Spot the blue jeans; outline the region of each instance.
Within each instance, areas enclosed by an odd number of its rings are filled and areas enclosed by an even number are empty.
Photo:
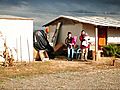
[[[71,59],[69,58],[73,59],[74,53],[74,48],[73,47],[71,48],[68,47],[68,59]],[[71,53],[72,55],[70,57],[70,49],[72,52]]]

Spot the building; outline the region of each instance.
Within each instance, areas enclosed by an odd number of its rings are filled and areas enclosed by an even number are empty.
[[[62,24],[59,31],[59,34],[57,42],[61,42],[64,43],[65,41],[66,35],[67,37],[67,32],[71,31],[73,35],[78,36],[77,42],[78,46],[80,42],[79,39],[80,34],[81,30],[84,30],[89,34],[91,42],[91,48],[96,51],[96,55],[98,51],[102,46],[113,43],[116,44],[120,44],[120,21],[118,21],[114,19],[109,17],[105,17],[91,16],[78,17],[66,16],[62,15],[52,20],[44,25],[45,27],[49,27],[50,30],[49,35],[49,39],[50,43],[53,36],[57,26],[60,21]]]
[[[13,51],[10,53],[12,53],[15,60],[16,61],[32,61],[33,59],[33,19],[29,18],[17,17],[12,16],[14,17],[8,16],[0,16],[0,43],[1,41],[0,46],[0,55],[2,55],[4,50],[4,44],[6,41],[6,44],[8,48],[9,49]],[[0,57],[0,60],[2,60],[2,57]]]

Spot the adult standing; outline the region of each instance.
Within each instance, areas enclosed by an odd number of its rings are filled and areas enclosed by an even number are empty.
[[[67,37],[65,40],[65,44],[67,45],[68,55],[68,60],[71,60],[72,61],[74,54],[74,47],[72,43],[73,38],[72,37],[72,33],[70,32],[68,32]]]
[[[80,39],[79,37],[80,41],[81,41],[80,46],[82,52],[81,57],[81,59],[86,61],[87,59],[88,54],[89,42],[89,37],[87,33],[83,30],[81,32]]]

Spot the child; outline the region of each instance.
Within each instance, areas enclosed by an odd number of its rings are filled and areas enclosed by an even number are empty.
[[[75,47],[77,40],[77,36],[73,36],[72,42],[72,46],[73,44]]]

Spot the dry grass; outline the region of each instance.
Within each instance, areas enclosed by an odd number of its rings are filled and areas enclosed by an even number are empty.
[[[46,74],[55,73],[69,71],[75,71],[78,69],[76,68],[80,66],[78,65],[74,65],[78,63],[74,62],[60,61],[45,61],[47,62],[42,62],[26,63],[15,63],[15,65],[11,67],[8,67],[0,66],[0,78],[1,82],[8,79],[12,78],[16,78],[19,77],[24,78],[26,76],[30,76],[38,74]]]
[[[58,60],[53,60],[44,62],[40,62],[28,63],[15,63],[15,65],[11,67],[6,67],[0,66],[0,83],[6,80],[13,78],[23,78],[27,76],[37,75],[38,73],[38,75],[45,74],[58,73],[62,72],[81,71],[79,70],[89,71],[99,69],[103,69],[114,68],[114,67],[103,65],[98,65],[95,63],[90,62],[92,61],[88,62],[72,61],[65,61],[57,59]]]

